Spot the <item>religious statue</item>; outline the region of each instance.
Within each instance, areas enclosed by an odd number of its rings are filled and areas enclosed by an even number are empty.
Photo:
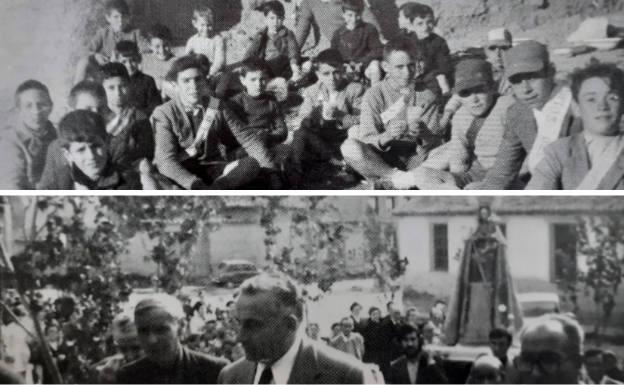
[[[482,206],[479,210],[477,228],[465,243],[459,271],[453,295],[450,302],[448,316],[444,327],[445,342],[450,345],[460,344],[469,345],[479,345],[488,343],[488,334],[493,328],[500,327],[510,330],[513,334],[522,327],[522,318],[505,252],[506,244],[505,239],[499,227],[491,217],[491,210],[489,206]]]

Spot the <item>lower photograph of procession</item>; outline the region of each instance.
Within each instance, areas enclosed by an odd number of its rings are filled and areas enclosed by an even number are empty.
[[[349,384],[484,383],[570,383],[616,384],[623,380],[624,336],[624,197],[559,196],[267,197],[148,197],[11,197],[1,197],[0,323],[0,383],[139,383]]]

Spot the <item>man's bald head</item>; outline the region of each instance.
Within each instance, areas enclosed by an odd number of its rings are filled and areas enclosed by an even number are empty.
[[[521,340],[524,344],[525,339],[536,339],[534,338],[556,340],[563,343],[563,348],[567,351],[576,354],[582,354],[584,339],[584,331],[577,320],[567,315],[555,314],[550,314],[542,317],[537,321],[526,327],[521,334]]]
[[[582,354],[584,333],[579,323],[574,319],[566,315],[552,314],[541,317],[535,322],[527,326],[521,334],[521,352],[517,363],[521,378],[521,383],[572,383],[577,382],[582,364]]]
[[[487,354],[481,355],[474,361],[467,383],[472,384],[502,383],[503,379],[503,373],[502,375],[503,366],[502,362],[495,356]]]

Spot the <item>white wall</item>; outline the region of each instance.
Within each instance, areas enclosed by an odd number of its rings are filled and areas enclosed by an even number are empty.
[[[506,224],[507,240],[507,254],[510,265],[512,276],[519,278],[530,278],[548,281],[550,280],[551,232],[549,221],[543,217],[529,216],[514,216],[503,220]]]

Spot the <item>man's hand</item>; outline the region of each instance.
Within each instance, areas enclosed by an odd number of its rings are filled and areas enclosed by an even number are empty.
[[[407,132],[408,128],[407,123],[404,121],[398,120],[390,121],[386,127],[386,131],[382,135],[381,145],[385,145],[392,141],[401,139]]]
[[[390,140],[397,140],[402,138],[406,134],[408,129],[407,124],[404,120],[394,120],[387,124],[389,125],[386,128],[386,135],[387,133]]]
[[[206,183],[201,180],[196,180],[191,186],[191,190],[195,191],[204,190],[208,190],[211,188]]]
[[[100,53],[97,53],[93,55],[97,63],[102,66],[110,62],[110,60],[107,56]]]
[[[413,171],[417,187],[421,190],[458,190],[455,179],[452,174],[448,172],[424,167],[421,167]]]

